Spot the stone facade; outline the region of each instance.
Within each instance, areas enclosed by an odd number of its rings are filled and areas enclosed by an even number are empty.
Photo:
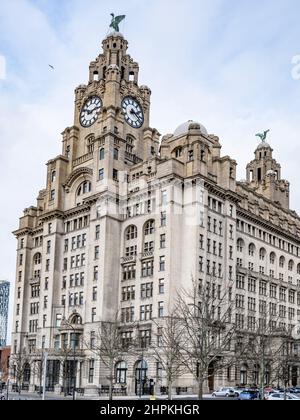
[[[216,286],[228,288],[233,302],[238,294],[244,302],[239,319],[243,328],[250,328],[254,318],[259,319],[260,301],[277,303],[281,296],[281,326],[296,326],[300,318],[300,219],[289,207],[289,184],[281,179],[281,169],[273,158],[271,146],[263,142],[255,152],[255,160],[247,166],[247,182],[236,182],[236,161],[227,156],[221,156],[221,145],[218,137],[209,134],[203,125],[190,121],[179,126],[174,134],[164,136],[161,141],[159,132],[149,126],[151,89],[139,85],[139,67],[127,53],[128,43],[120,33],[111,33],[103,42],[103,53],[90,64],[89,83],[75,89],[75,107],[74,124],[63,132],[62,154],[48,162],[46,188],[39,193],[36,206],[26,209],[15,234],[18,240],[16,285],[12,348],[13,356],[25,348],[37,364],[43,353],[48,352],[47,388],[60,392],[62,367],[58,363],[62,341],[84,343],[97,329],[101,321],[110,321],[120,311],[125,337],[136,333],[125,329],[133,321],[138,322],[139,329],[149,341],[154,328],[151,319],[167,316],[173,308],[178,290],[192,286],[192,278],[204,282],[207,276],[213,276]],[[77,346],[76,352],[68,357],[69,369],[77,372],[76,387],[85,388],[87,393],[95,393],[100,385],[107,385],[107,372],[91,352]],[[147,376],[159,384],[156,362],[146,348],[139,357],[125,356],[118,366],[116,381],[126,382],[128,393],[140,393],[137,375]],[[237,366],[235,374],[217,375],[210,384],[211,388],[245,381],[244,368]],[[174,385],[192,389],[196,383],[187,374]],[[30,386],[39,385],[39,375],[34,371],[30,377]],[[248,287],[250,279],[257,285]],[[299,382],[299,371],[293,379]]]

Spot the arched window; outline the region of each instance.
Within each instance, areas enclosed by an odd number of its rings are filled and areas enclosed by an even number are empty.
[[[249,256],[254,256],[255,250],[255,246],[253,243],[249,245]]]
[[[119,384],[126,384],[127,382],[127,373],[128,367],[126,362],[122,361],[122,362],[117,363],[116,368],[116,383]]]
[[[104,160],[105,156],[105,149],[103,148],[101,148],[99,152],[99,158],[100,160]]]
[[[70,317],[69,322],[72,325],[82,325],[82,319],[80,315],[79,314],[75,314]]]
[[[271,253],[270,254],[270,264],[274,265],[275,263],[276,258],[276,254],[273,252]]]
[[[146,236],[154,234],[155,230],[155,221],[153,220],[151,220],[147,222],[144,229],[144,235]]]
[[[91,182],[87,181],[84,181],[79,187],[77,192],[77,196],[85,195],[86,194],[92,191],[92,186]]]
[[[40,253],[36,253],[38,254],[35,254],[34,259],[34,264],[37,265],[41,264],[42,255]]]
[[[178,147],[175,151],[175,156],[176,158],[180,158],[183,154],[183,149],[182,147]]]
[[[138,233],[137,231],[137,227],[133,225],[131,226],[130,226],[126,229],[125,234],[126,240],[129,241],[137,238]]]
[[[265,259],[266,254],[266,250],[263,248],[261,248],[259,253],[259,257],[261,261],[264,261]]]
[[[146,383],[147,379],[148,365],[146,361],[142,360],[143,361],[139,361],[136,365],[135,373],[136,379],[136,395],[143,395],[145,392]]]
[[[283,256],[281,256],[279,262],[279,264],[280,268],[284,268],[285,264],[285,257]]]
[[[243,252],[243,249],[245,244],[243,240],[242,239],[238,239],[237,244],[237,251],[239,252]]]
[[[87,153],[93,153],[94,149],[94,143],[95,137],[92,135],[87,138]]]
[[[293,271],[294,267],[294,261],[292,260],[290,260],[288,264],[288,269],[289,271]]]
[[[56,179],[56,172],[54,169],[51,174],[51,182],[54,182]]]

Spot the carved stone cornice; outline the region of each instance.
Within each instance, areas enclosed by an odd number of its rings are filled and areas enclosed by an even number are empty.
[[[42,215],[38,218],[39,222],[46,222],[55,219],[63,219],[64,217],[64,212],[60,210],[54,210],[52,211],[51,211]]]
[[[26,228],[22,228],[12,232],[15,237],[16,235],[16,238],[19,238],[27,235],[31,235],[33,234],[33,230],[31,228],[27,227]]]
[[[77,207],[76,207],[72,209],[68,210],[65,213],[64,211],[64,215],[63,219],[65,220],[74,216],[75,216],[89,212],[90,212],[90,206],[88,205],[82,205]]]
[[[262,227],[274,233],[275,235],[283,237],[290,241],[292,241],[300,245],[300,237],[284,230],[280,227],[275,225],[270,221],[265,220],[258,216],[244,209],[239,207],[237,210],[237,217],[241,217],[245,219],[249,220],[253,223]]]

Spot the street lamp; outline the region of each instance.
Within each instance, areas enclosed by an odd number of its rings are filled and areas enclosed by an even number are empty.
[[[73,345],[72,343],[73,349],[73,382],[72,399],[75,400],[76,398],[76,378],[77,370],[75,366],[76,366],[76,331],[74,327],[71,323],[67,322],[66,321],[67,326],[71,328],[73,332],[73,341],[72,339]]]

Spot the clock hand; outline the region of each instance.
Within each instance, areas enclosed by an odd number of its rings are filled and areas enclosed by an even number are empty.
[[[132,109],[131,109],[130,113],[136,116],[137,119],[141,122],[142,122],[142,120],[136,112]]]

